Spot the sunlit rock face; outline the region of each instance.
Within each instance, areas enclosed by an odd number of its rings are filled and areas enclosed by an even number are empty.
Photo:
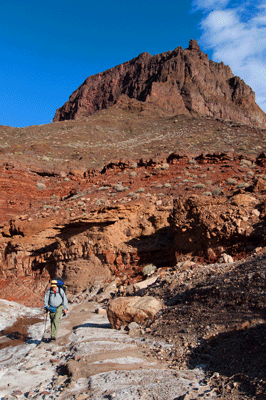
[[[143,105],[139,112],[145,112],[146,108],[155,108],[163,115],[193,115],[210,116],[238,122],[260,126],[266,126],[266,115],[255,102],[255,95],[251,88],[242,80],[233,74],[229,66],[209,60],[208,55],[202,52],[196,40],[190,40],[188,49],[177,47],[175,50],[153,56],[148,53],[143,53],[131,60],[101,73],[88,77],[82,85],[72,94],[67,102],[56,111],[54,121],[77,119],[88,116],[100,110],[108,108],[118,103],[122,106],[127,102],[126,98],[135,99]]]

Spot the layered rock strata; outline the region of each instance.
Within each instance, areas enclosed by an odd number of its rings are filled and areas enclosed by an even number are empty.
[[[215,117],[263,127],[266,126],[266,115],[255,102],[255,95],[251,88],[242,80],[233,74],[229,66],[209,60],[208,55],[202,52],[196,40],[191,40],[187,49],[179,47],[172,51],[153,56],[148,53],[143,53],[131,60],[101,73],[88,77],[82,85],[72,94],[67,102],[56,111],[54,121],[77,119],[88,116],[100,110],[108,108],[117,103],[122,103],[126,101],[122,96],[137,100],[141,105],[138,112],[144,112],[147,107],[155,107],[160,114],[171,116],[181,114],[189,115],[190,114]]]
[[[43,293],[48,286],[51,278],[58,275],[64,278],[68,287],[68,292],[74,295],[98,290],[104,282],[115,281],[121,292],[127,292],[133,285],[135,292],[142,289],[135,284],[144,278],[144,266],[151,263],[158,269],[176,266],[180,259],[195,257],[194,262],[218,260],[224,251],[236,258],[244,256],[265,243],[266,177],[264,154],[252,159],[248,159],[228,153],[199,155],[193,159],[173,152],[165,160],[142,159],[135,162],[123,160],[110,162],[100,171],[90,170],[83,174],[71,172],[63,179],[47,171],[38,172],[6,165],[0,171],[0,204],[3,211],[0,221],[0,297],[30,305],[34,302],[42,304]]]

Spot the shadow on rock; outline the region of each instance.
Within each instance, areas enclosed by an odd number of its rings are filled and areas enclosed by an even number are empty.
[[[147,235],[143,234],[142,236],[129,240],[126,244],[131,246],[137,249],[138,254],[140,258],[139,263],[142,264],[147,264],[152,263],[158,267],[169,266],[174,266],[176,263],[175,253],[173,248],[174,238],[174,234],[170,227],[166,226],[155,231],[157,232]],[[150,223],[154,224],[153,217],[150,217]]]
[[[201,365],[209,375],[213,376],[216,382],[221,375],[227,378],[234,386],[238,386],[240,390],[248,395],[256,396],[255,399],[265,399],[266,387],[266,323],[242,330],[236,330],[213,336],[203,340],[200,346],[192,350],[189,360],[189,367],[194,368]]]
[[[95,323],[85,323],[85,324],[74,326],[73,329],[74,330],[81,328],[96,328],[107,329],[111,329],[111,327],[110,323],[97,324]]]
[[[41,339],[41,340],[29,338],[26,342],[28,344],[35,344],[37,347],[41,342],[48,343],[48,340],[46,339]]]

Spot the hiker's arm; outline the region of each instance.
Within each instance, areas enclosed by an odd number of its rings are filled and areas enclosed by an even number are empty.
[[[49,300],[49,291],[47,291],[44,298],[44,308],[49,308],[48,302]]]
[[[68,309],[68,301],[66,296],[64,292],[63,293],[63,310],[65,314],[66,314],[66,313]]]

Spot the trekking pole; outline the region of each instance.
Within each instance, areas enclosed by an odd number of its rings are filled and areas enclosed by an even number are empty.
[[[46,328],[48,317],[48,312],[47,310],[46,315],[45,322],[44,331],[41,341],[43,341],[46,330]]]

